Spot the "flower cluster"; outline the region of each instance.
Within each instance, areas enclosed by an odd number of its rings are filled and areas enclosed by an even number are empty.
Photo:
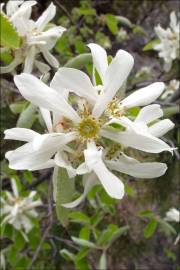
[[[6,15],[3,11],[3,3],[1,6],[1,12],[7,17],[22,39],[22,43],[20,48],[16,49],[14,53],[14,60],[7,66],[1,68],[1,73],[8,73],[14,70],[18,65],[23,64],[24,68],[24,72],[28,73],[32,72],[34,66],[42,73],[46,73],[50,68],[47,64],[35,58],[41,53],[49,65],[55,68],[59,68],[59,63],[56,58],[52,55],[50,51],[55,45],[58,39],[66,29],[61,26],[49,25],[49,23],[54,17],[56,13],[56,7],[52,2],[49,6],[38,19],[37,22],[31,19],[32,6],[33,6],[38,2],[34,1],[9,1],[6,6]]]
[[[159,120],[164,114],[159,104],[152,104],[162,93],[165,87],[164,83],[157,82],[134,92],[124,99],[122,97],[122,90],[134,63],[133,57],[127,52],[123,50],[118,51],[112,61],[108,63],[107,52],[97,44],[92,43],[88,45],[91,51],[93,62],[93,83],[85,73],[76,69],[63,67],[58,69],[49,86],[32,75],[24,73],[15,76],[14,80],[17,87],[24,98],[39,107],[47,128],[45,134],[40,134],[32,130],[23,128],[13,128],[5,131],[5,139],[18,140],[26,142],[23,146],[6,153],[10,168],[18,170],[36,170],[58,166],[66,169],[70,178],[79,175],[84,175],[84,192],[75,202],[64,204],[65,207],[75,207],[83,200],[90,189],[95,185],[101,183],[108,194],[113,198],[120,199],[124,196],[124,183],[111,171],[116,171],[139,178],[151,178],[158,177],[164,174],[167,168],[166,164],[159,162],[141,162],[128,155],[126,150],[131,148],[150,153],[159,153],[163,151],[168,151],[172,153],[173,149],[160,138],[167,132],[175,126],[169,119]],[[142,107],[135,118],[129,117],[129,108]],[[100,79],[97,84],[97,72]]]
[[[26,234],[33,228],[33,224],[31,220],[33,218],[39,216],[34,208],[38,207],[39,206],[43,203],[39,200],[34,200],[34,196],[37,195],[35,191],[30,192],[30,194],[26,197],[20,197],[19,194],[17,185],[15,180],[11,178],[12,190],[14,192],[5,191],[6,198],[1,197],[1,215],[3,218],[2,225],[5,224],[11,224],[15,229],[20,230],[24,237],[26,237]]]
[[[177,18],[175,12],[170,13],[170,24],[168,28],[164,30],[159,24],[156,28],[155,26],[155,31],[157,35],[160,40],[159,44],[154,45],[154,49],[158,51],[159,53],[159,57],[163,59],[165,63],[164,66],[165,71],[169,71],[171,69],[172,63],[175,59],[179,58],[180,48],[180,23]]]

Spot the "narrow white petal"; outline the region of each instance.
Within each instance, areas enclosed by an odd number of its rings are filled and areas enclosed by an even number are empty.
[[[159,177],[165,173],[167,169],[167,165],[165,163],[153,162],[146,162],[142,163],[135,159],[127,156],[125,154],[121,153],[117,160],[106,160],[106,162],[105,162],[110,169],[113,170],[114,170],[130,175],[137,178],[152,178]]]
[[[88,145],[88,149],[84,151],[85,161],[87,165],[97,176],[99,180],[108,194],[113,198],[120,199],[124,196],[124,185],[121,180],[109,171],[106,167],[102,160],[102,153],[95,148],[95,144],[93,145]]]
[[[173,129],[175,125],[174,124],[171,120],[167,119],[163,119],[165,120],[162,120],[156,123],[149,127],[149,131],[151,135],[156,137],[160,137],[167,133],[169,130]]]
[[[52,126],[51,114],[50,111],[41,107],[40,110],[42,116],[46,125],[48,131],[51,132],[52,132],[53,127]]]
[[[10,128],[12,129],[8,129],[4,131],[5,137],[4,139],[17,140],[30,142],[31,141],[37,136],[40,134],[30,129],[22,128]]]
[[[96,178],[95,174],[91,173],[92,174],[88,175],[86,181],[85,180],[84,190],[83,194],[77,199],[74,201],[69,203],[63,204],[61,205],[67,208],[73,208],[78,206],[85,198],[88,193],[92,188],[94,186],[98,184],[97,180],[97,176]]]
[[[71,68],[67,68],[63,67],[65,68],[59,68],[52,80],[51,85],[54,88],[53,86],[60,91],[62,91],[65,89],[75,93],[76,94],[82,97],[84,97],[94,103],[97,99],[97,95],[95,89],[92,84],[88,76],[83,72],[79,70]],[[57,85],[59,85],[58,89]]]
[[[76,175],[76,171],[72,166],[70,162],[69,162],[66,154],[60,151],[55,155],[55,164],[58,166],[66,169],[69,177],[71,178],[75,176]]]
[[[112,99],[123,84],[127,78],[133,66],[134,61],[132,56],[127,52],[122,50],[119,50],[109,66],[108,67],[105,74],[104,90],[104,94],[103,94],[98,98],[97,102],[94,107],[92,112],[93,116],[97,118],[103,113],[105,109],[108,104]]]
[[[18,188],[16,182],[16,180],[12,178],[11,180],[11,184],[13,192],[15,197],[18,198],[19,196]]]
[[[114,132],[107,130],[102,130],[100,135],[121,144],[126,147],[131,147],[145,152],[154,153],[159,153],[163,151],[168,151],[172,153],[173,149],[167,144],[161,140],[157,138],[147,134],[136,133],[131,131],[119,132]]]
[[[142,108],[138,114],[135,120],[135,122],[143,122],[147,124],[163,116],[163,112],[160,106],[161,105],[155,104],[151,105],[149,105]]]
[[[86,164],[85,162],[81,164],[80,164],[76,170],[77,174],[80,175],[86,174],[90,172],[90,170]]]
[[[35,46],[32,46],[29,50],[25,59],[24,67],[24,71],[22,72],[27,73],[31,73],[33,69],[34,62],[36,53],[36,49]]]
[[[19,6],[25,1],[8,1],[6,5],[6,13],[8,17],[12,16],[19,8]],[[2,3],[3,5],[5,4],[3,3]]]
[[[54,17],[56,13],[56,8],[54,4],[52,2],[49,6],[38,19],[36,22],[36,26],[40,32],[41,31],[42,31],[45,27]]]
[[[93,60],[93,64],[96,69],[98,72],[101,78],[102,82],[106,81],[105,80],[105,74],[106,70],[108,67],[107,53],[106,52],[102,47],[94,43],[91,43],[87,45],[90,48]]]
[[[54,159],[49,159],[49,160],[41,164],[39,164],[30,168],[29,170],[31,171],[40,170],[46,169],[50,168],[55,167],[56,163],[55,165]]]
[[[60,134],[44,134],[50,136],[46,136],[42,135],[42,139],[38,142],[39,144],[37,148],[38,149],[34,148],[34,142],[27,143],[24,145],[16,149],[17,150],[7,152],[5,156],[9,161],[9,167],[13,169],[20,170],[26,169],[33,170],[33,169],[43,165],[46,162],[65,144],[73,140],[74,139],[74,135],[72,134],[68,134],[68,136],[63,136]],[[36,145],[37,147],[37,142],[36,140]],[[37,140],[37,137],[35,139]]]
[[[79,122],[80,121],[80,117],[78,115],[74,110],[61,95],[54,90],[49,87],[41,81],[34,76],[29,74],[21,73],[23,74],[17,75],[14,77],[14,81],[20,92],[24,98],[36,105],[61,114],[65,116],[75,122]]]
[[[10,19],[12,21],[14,22],[12,23],[16,23],[16,19],[17,21],[19,17],[20,18],[24,16],[27,20],[28,19],[31,13],[31,7],[35,5],[36,3],[36,1],[24,1],[24,3],[16,10],[17,11],[13,13]],[[17,2],[15,1],[8,1],[11,2]]]
[[[128,108],[129,108],[137,106],[144,106],[149,104],[155,101],[162,93],[165,87],[165,84],[161,82],[157,82],[148,86],[136,91],[123,100],[120,104],[121,108],[122,106]]]
[[[48,51],[49,50],[44,47],[41,47],[41,52],[42,52],[44,57],[46,60],[52,67],[57,68],[59,67],[59,63],[57,59]]]

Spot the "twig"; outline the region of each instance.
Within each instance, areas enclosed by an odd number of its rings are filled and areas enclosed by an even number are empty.
[[[49,238],[53,239],[66,244],[76,250],[79,251],[79,248],[74,245],[73,246],[73,241],[72,241],[68,239],[64,239],[54,235],[49,235]]]
[[[73,22],[73,21],[70,14],[67,10],[59,1],[55,0],[55,4],[61,9],[62,9],[67,16],[71,22],[72,24]]]
[[[52,208],[53,210],[52,197],[52,183],[51,181],[49,185],[48,196],[48,209],[49,223],[47,227],[44,232],[40,242],[36,250],[32,259],[31,263],[28,265],[27,270],[29,270],[33,267],[32,266],[36,260],[41,250],[43,244],[48,235],[50,229],[51,229],[53,222],[53,213]]]
[[[43,174],[37,179],[35,180],[30,184],[25,187],[25,189],[32,189],[41,183],[47,180],[48,180],[51,175],[51,170],[46,171],[44,174]]]

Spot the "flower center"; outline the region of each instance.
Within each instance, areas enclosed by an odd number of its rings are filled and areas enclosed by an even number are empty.
[[[85,118],[80,122],[78,129],[79,133],[82,137],[86,139],[95,138],[97,135],[99,131],[99,124],[97,120],[93,118],[89,117]]]

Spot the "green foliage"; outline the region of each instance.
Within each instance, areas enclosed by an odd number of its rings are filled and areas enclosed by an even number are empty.
[[[144,230],[144,236],[145,238],[149,238],[154,234],[158,224],[157,220],[153,218],[154,219],[151,219],[147,225]]]
[[[18,49],[19,48],[21,43],[21,39],[19,35],[15,29],[14,28],[12,24],[8,19],[3,13],[0,13],[0,20],[1,30],[0,41],[0,45],[3,46],[14,49]]]
[[[36,110],[37,110],[36,106],[35,106],[31,104],[30,104],[23,110],[22,111],[18,119],[17,123],[17,127],[26,128],[31,128],[36,119],[37,115],[36,117]],[[13,107],[13,108],[16,114],[19,108],[19,110],[23,107],[18,106],[18,104],[15,104],[17,105]],[[12,111],[12,106],[11,109]]]
[[[104,14],[104,19],[106,24],[108,28],[112,34],[116,35],[118,31],[118,21],[116,17],[117,16],[115,16],[111,14],[106,14],[105,16]]]
[[[56,204],[56,210],[57,216],[60,222],[63,226],[67,226],[69,221],[68,222],[68,217],[69,209],[63,207],[62,204],[65,203],[69,202],[72,200],[74,193],[74,180],[69,178],[66,170],[65,169],[56,167],[54,170],[53,179],[53,184],[54,196]]]
[[[143,47],[143,51],[146,51],[153,50],[153,49],[155,45],[160,43],[160,40],[158,39],[154,39],[156,40],[153,40],[149,42]]]

